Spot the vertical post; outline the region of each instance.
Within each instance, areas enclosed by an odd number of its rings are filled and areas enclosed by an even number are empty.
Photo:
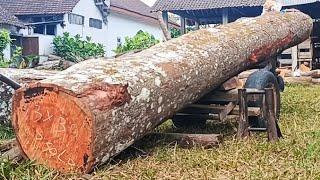
[[[197,31],[198,30],[200,29],[200,25],[199,21],[195,21],[195,25]]]
[[[249,136],[249,126],[248,113],[247,96],[246,89],[240,89],[238,90],[239,100],[239,113],[240,117],[238,129],[237,136],[238,139],[242,139],[248,136]]]
[[[293,46],[291,50],[292,50],[292,75],[298,67],[298,46]]]
[[[168,11],[163,11],[162,13],[162,17],[167,29],[169,29],[169,20]]]
[[[223,8],[222,11],[222,22],[223,24],[227,24],[228,22],[228,9],[227,8]]]
[[[266,113],[267,129],[268,137],[269,141],[276,141],[279,139],[280,135],[279,133],[278,135],[278,131],[276,119],[275,108],[274,91],[272,88],[268,88],[266,89],[265,90],[265,103]]]
[[[160,26],[161,30],[163,31],[164,37],[166,41],[171,40],[171,34],[168,28],[168,12],[166,11],[162,12],[159,12],[157,13],[158,19]]]
[[[181,34],[185,34],[186,32],[186,19],[184,17],[180,16],[180,26]]]

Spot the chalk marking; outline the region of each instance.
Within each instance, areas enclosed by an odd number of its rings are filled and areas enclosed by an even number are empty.
[[[66,162],[64,161],[60,158],[66,151],[67,150],[65,150],[60,154],[58,156],[58,160],[64,163]]]
[[[47,109],[47,118],[44,120],[42,121],[45,122],[51,120],[53,117],[53,115],[50,115],[49,111]]]

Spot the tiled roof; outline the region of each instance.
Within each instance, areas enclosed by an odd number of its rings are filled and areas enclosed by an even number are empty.
[[[157,18],[155,14],[153,13],[151,13],[151,7],[150,7],[143,2],[139,0],[111,0],[111,7],[116,7],[133,12],[146,16],[153,17],[153,18]]]
[[[72,10],[80,0],[0,0],[0,6],[2,6],[13,14],[17,15],[40,14],[63,14],[71,12]],[[151,8],[140,0],[111,0],[111,6],[116,7],[133,12],[148,16],[155,17],[152,13],[150,13]],[[94,2],[94,0],[86,0],[90,1]]]
[[[10,12],[15,15],[21,15],[40,14],[63,14],[71,12],[72,10],[79,1],[80,0],[0,0],[0,6],[4,7],[6,9]]]
[[[191,10],[210,9],[226,8],[231,7],[254,7],[263,6],[265,2],[265,0],[157,0],[152,9],[154,11],[161,11],[165,10],[169,11],[178,10]],[[277,0],[279,1],[285,6],[297,5],[302,4],[312,3],[320,0]]]
[[[63,14],[70,13],[80,0],[0,0],[0,6],[2,6],[6,9],[11,13],[17,16],[22,15],[32,15],[55,14]],[[139,0],[111,0],[111,9],[115,8],[119,9],[129,15],[138,15],[143,16],[145,20],[148,19],[157,20],[157,17],[155,13],[151,13],[151,7]],[[88,1],[92,1],[93,4],[95,0],[85,0]]]
[[[149,21],[154,23],[158,23],[158,18],[156,14],[151,12],[151,7],[139,0],[111,0],[111,10],[118,8],[124,10],[124,14],[128,15],[129,16],[134,16],[144,21]],[[177,28],[180,26],[174,22],[170,21],[169,24],[169,25]]]
[[[189,10],[208,9],[224,8],[229,7],[238,7],[247,6],[251,7],[256,6],[260,6],[264,4],[265,0],[157,0],[157,1],[153,7],[154,12],[155,11],[164,10],[169,10],[167,11],[174,10]]]
[[[23,23],[18,20],[18,18],[13,15],[5,9],[4,8],[0,6],[0,24],[5,24],[21,27],[25,26],[23,24]]]

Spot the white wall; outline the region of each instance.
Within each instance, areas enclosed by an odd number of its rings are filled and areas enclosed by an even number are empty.
[[[155,38],[161,41],[163,40],[163,34],[161,29],[159,25],[158,24],[148,23],[135,18],[111,12],[111,13],[108,17],[108,23],[107,38],[108,36],[107,43],[107,56],[114,56],[115,54],[112,50],[116,49],[117,45],[117,38],[120,37],[123,44],[125,41],[125,37],[127,36],[132,37],[140,30],[146,31],[147,32],[155,36]]]
[[[140,0],[142,1],[149,6],[152,7],[156,1],[157,0]]]
[[[4,53],[4,59],[8,59],[6,60],[11,59],[11,54],[10,45],[8,45],[5,49],[3,53]]]
[[[77,35],[78,34],[82,36],[85,39],[87,35],[91,37],[93,42],[100,43],[104,45],[106,51],[107,41],[107,25],[104,23],[102,23],[102,29],[92,28],[94,27],[89,27],[89,18],[92,18],[102,20],[102,17],[100,12],[96,6],[95,5],[93,0],[81,0],[75,7],[72,12],[72,13],[84,16],[85,17],[84,21],[84,25],[70,24],[68,20],[68,14],[64,15],[64,20],[66,25],[63,29],[59,24],[57,30],[57,34],[60,35],[64,33],[62,32],[68,32],[73,36]]]
[[[45,55],[52,54],[53,52],[53,47],[52,43],[55,36],[49,35],[44,35],[40,34],[38,35],[39,39],[39,54],[40,56]]]

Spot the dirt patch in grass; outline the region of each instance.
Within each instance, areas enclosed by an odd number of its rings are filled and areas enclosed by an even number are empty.
[[[179,130],[172,128],[172,124],[168,121],[157,129],[157,131],[164,132],[174,132],[187,131],[212,133],[222,133],[226,136],[224,144],[217,148],[213,149],[204,149],[200,147],[192,149],[183,149],[177,146],[176,144],[165,139],[160,139],[153,137],[146,137],[131,147],[90,176],[86,176],[86,178],[99,179],[245,179],[320,179],[320,86],[308,85],[288,85],[286,90],[282,96],[282,112],[280,125],[284,135],[284,139],[277,143],[273,144],[268,143],[265,134],[256,134],[248,140],[244,141],[239,141],[235,140],[236,124],[232,123],[217,124],[209,123],[207,129]],[[44,167],[35,165],[31,162],[26,162],[20,165],[15,165],[9,162],[2,160],[0,167],[0,176],[13,179],[53,179],[78,178],[83,176],[71,175],[62,175],[54,171],[50,171]],[[0,137],[4,138],[8,137],[8,132],[4,131],[0,128]]]

